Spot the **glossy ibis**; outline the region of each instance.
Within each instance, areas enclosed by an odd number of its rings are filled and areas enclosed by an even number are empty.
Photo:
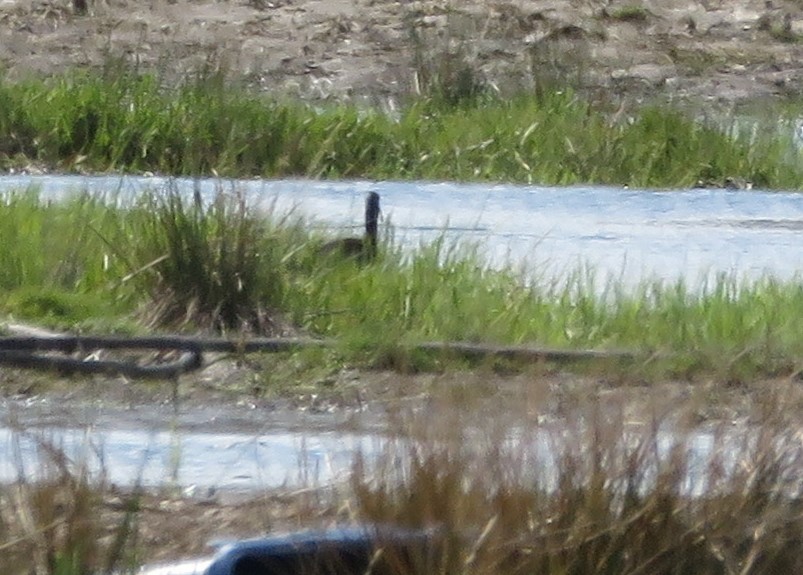
[[[378,222],[380,211],[380,197],[378,193],[372,191],[367,195],[365,209],[365,233],[363,237],[348,237],[335,239],[325,243],[321,249],[321,254],[337,254],[347,257],[352,257],[362,261],[368,261],[374,259],[377,253],[377,244]]]

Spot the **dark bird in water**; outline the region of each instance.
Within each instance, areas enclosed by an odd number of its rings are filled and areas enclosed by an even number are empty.
[[[377,247],[378,222],[380,211],[380,197],[378,193],[372,191],[367,195],[365,209],[365,233],[362,238],[356,237],[339,238],[325,243],[320,250],[322,254],[337,254],[347,257],[354,257],[362,261],[372,260],[376,256]]]

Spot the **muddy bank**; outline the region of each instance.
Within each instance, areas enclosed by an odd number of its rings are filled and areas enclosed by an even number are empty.
[[[93,426],[138,429],[257,433],[275,430],[348,431],[407,433],[410,421],[447,419],[456,414],[485,422],[523,420],[570,425],[598,407],[631,425],[651,425],[657,421],[673,420],[696,425],[743,424],[761,423],[769,414],[793,418],[803,405],[803,390],[794,376],[743,381],[724,380],[713,376],[699,376],[692,380],[650,380],[633,373],[618,373],[588,365],[575,371],[548,365],[519,365],[514,369],[493,365],[459,368],[438,372],[402,373],[398,371],[351,366],[322,366],[298,371],[297,356],[249,355],[247,360],[219,357],[200,371],[180,377],[177,388],[170,381],[136,381],[120,376],[66,376],[20,369],[3,369],[0,373],[0,409],[26,428]]]
[[[0,44],[4,49],[0,60],[12,79],[32,73],[49,75],[77,67],[98,67],[114,58],[179,77],[189,71],[222,67],[259,88],[306,99],[350,99],[393,107],[405,97],[441,80],[450,85],[467,69],[473,79],[505,92],[571,84],[590,94],[627,102],[655,98],[706,103],[725,103],[770,97],[799,96],[803,87],[803,6],[793,0],[646,0],[642,2],[559,0],[469,1],[303,0],[252,1],[186,0],[89,0],[86,13],[76,13],[70,0],[3,0],[0,4]]]

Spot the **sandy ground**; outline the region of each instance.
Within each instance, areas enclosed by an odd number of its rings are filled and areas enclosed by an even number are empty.
[[[87,0],[88,11],[77,14],[71,0],[0,0],[0,61],[11,78],[54,73],[74,67],[96,67],[117,58],[179,76],[197,69],[222,67],[264,89],[307,99],[351,99],[391,107],[438,75],[448,79],[467,66],[478,79],[505,91],[568,83],[616,101],[626,96],[631,100],[656,97],[723,103],[773,96],[796,96],[803,90],[803,6],[798,0],[495,0]],[[627,18],[626,7],[642,6],[637,15]]]

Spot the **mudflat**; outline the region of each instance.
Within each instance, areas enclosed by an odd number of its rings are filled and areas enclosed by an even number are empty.
[[[661,99],[724,104],[756,99],[799,95],[803,87],[803,7],[797,0],[642,0],[638,2],[610,0],[432,0],[410,1],[364,0],[90,0],[1,0],[0,5],[0,62],[9,78],[55,74],[72,68],[97,68],[116,60],[179,77],[199,70],[220,69],[259,88],[298,98],[350,100],[392,108],[433,81],[457,82],[466,76],[506,93],[568,84],[593,96],[599,94],[611,100]]]

